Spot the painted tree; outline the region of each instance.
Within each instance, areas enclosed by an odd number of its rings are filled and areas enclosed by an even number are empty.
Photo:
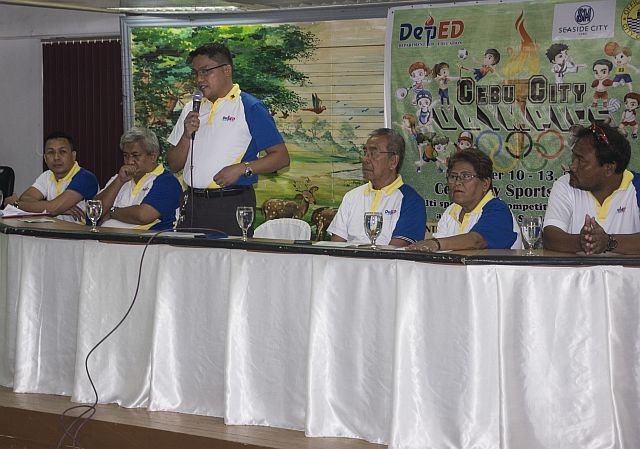
[[[304,31],[295,25],[262,26],[252,26],[173,28],[137,28],[133,30],[131,47],[133,67],[133,80],[136,122],[153,129],[158,135],[163,146],[184,103],[189,100],[194,88],[194,82],[187,59],[189,52],[203,44],[216,41],[225,43],[234,55],[234,79],[242,89],[261,99],[274,114],[280,112],[288,113],[299,109],[305,101],[294,92],[287,88],[287,84],[300,85],[308,79],[304,73],[295,70],[293,63],[311,58],[316,48],[316,38],[312,33]]]

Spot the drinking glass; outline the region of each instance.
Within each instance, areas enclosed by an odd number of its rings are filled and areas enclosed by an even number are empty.
[[[531,256],[535,254],[533,250],[537,242],[541,235],[542,227],[541,217],[530,216],[526,216],[522,218],[520,226],[523,239],[527,243],[528,247],[525,255]]]
[[[383,221],[383,217],[382,213],[378,212],[365,212],[364,217],[364,223],[365,231],[371,242],[371,249],[377,249],[376,240],[380,233],[381,233]]]
[[[253,222],[254,218],[254,211],[253,207],[245,206],[237,207],[236,212],[237,223],[242,230],[243,235],[242,240],[247,242],[247,232],[249,228]]]
[[[102,204],[101,200],[86,200],[86,213],[92,224],[91,232],[98,232],[96,225],[98,221],[102,214]]]
[[[4,208],[3,207],[3,200],[4,202],[3,192],[4,191],[0,190],[0,209]]]

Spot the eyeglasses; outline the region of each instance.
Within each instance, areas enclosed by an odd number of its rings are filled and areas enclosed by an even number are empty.
[[[204,68],[196,70],[192,70],[192,74],[195,78],[196,77],[200,76],[205,77],[209,74],[208,73],[215,69],[229,65],[228,63],[224,63],[213,67],[208,68]]]
[[[475,178],[477,178],[477,175],[471,174],[473,173],[464,172],[459,174],[457,173],[448,173],[446,177],[447,181],[452,184],[457,183],[455,182],[459,181],[464,184],[470,181]]]
[[[123,154],[123,160],[127,161],[128,160],[132,160],[139,161],[143,156],[142,154],[138,153],[124,153],[123,151],[122,156]]]
[[[365,148],[366,149],[359,150],[358,152],[361,158],[366,158],[374,160],[378,158],[380,154],[396,154],[396,152],[388,151],[380,151],[376,149],[374,149],[370,150]]]

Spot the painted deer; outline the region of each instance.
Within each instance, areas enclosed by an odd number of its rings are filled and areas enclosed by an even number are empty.
[[[329,225],[332,221],[337,213],[338,209],[330,207],[319,207],[313,211],[311,219],[311,225],[315,225],[316,229],[316,241],[324,240],[326,235],[326,231]]]
[[[262,210],[266,221],[278,218],[296,218],[301,219],[307,212],[310,204],[315,204],[315,198],[314,193],[320,188],[316,185],[311,186],[311,180],[307,177],[302,184],[294,181],[294,187],[297,193],[293,200],[277,199],[266,199],[262,205]]]

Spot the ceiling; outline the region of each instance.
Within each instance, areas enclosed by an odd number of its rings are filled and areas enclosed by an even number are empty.
[[[333,7],[356,6],[381,6],[385,4],[392,6],[418,3],[414,1],[362,0],[66,0],[62,2],[45,0],[22,0],[4,1],[0,0],[0,4],[7,4],[77,10],[115,13],[130,12],[119,8],[169,8],[165,13],[173,14],[198,13],[213,13],[236,12],[263,10],[277,10],[314,7]],[[429,3],[443,3],[450,0],[433,0]],[[203,9],[217,6],[217,11]],[[155,15],[159,11],[150,11]]]

